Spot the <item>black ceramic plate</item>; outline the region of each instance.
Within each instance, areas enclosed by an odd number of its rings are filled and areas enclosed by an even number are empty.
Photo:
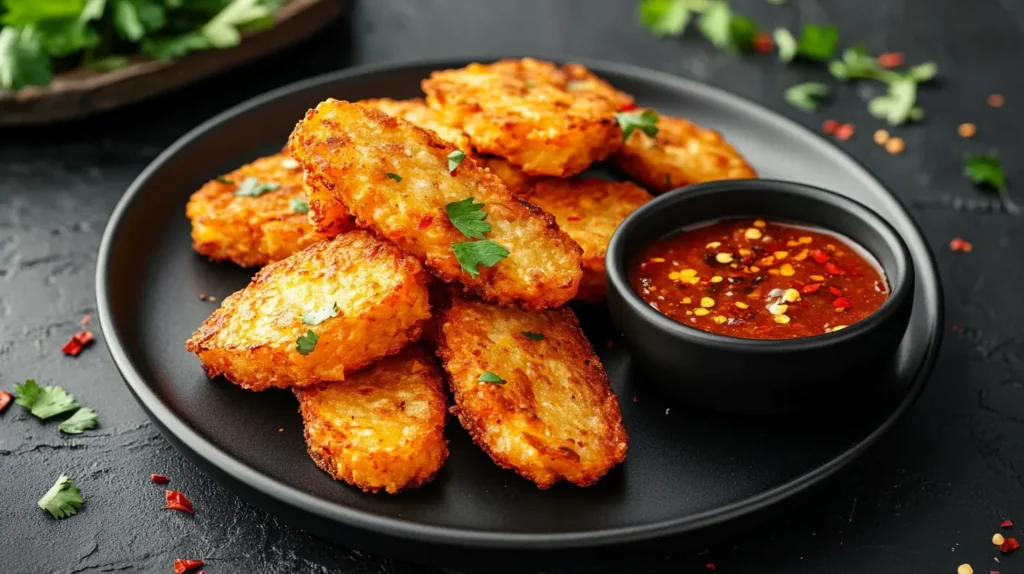
[[[507,551],[542,553],[649,541],[675,535],[691,539],[783,503],[837,473],[878,440],[918,396],[934,363],[940,337],[941,293],[932,257],[908,213],[882,184],[851,158],[806,129],[741,98],[698,83],[629,66],[596,62],[583,62],[645,105],[721,130],[765,177],[796,180],[838,191],[874,208],[902,234],[912,253],[918,278],[912,322],[901,347],[889,394],[852,415],[823,421],[727,416],[692,408],[659,394],[632,370],[629,357],[615,341],[603,306],[577,307],[577,313],[608,371],[620,401],[630,440],[628,460],[593,487],[558,486],[546,491],[490,462],[454,421],[448,429],[452,452],[437,480],[423,488],[395,496],[366,494],[327,477],[306,455],[295,399],[286,391],[246,392],[222,380],[208,380],[183,343],[216,305],[197,298],[201,291],[221,299],[246,284],[251,272],[209,262],[192,252],[184,206],[191,192],[210,179],[260,155],[278,151],[300,116],[323,99],[404,98],[419,96],[419,81],[434,69],[463,66],[465,62],[443,61],[347,70],[292,85],[247,102],[201,125],[171,147],[140,175],[113,212],[100,249],[97,279],[98,306],[104,334],[114,359],[132,392],[166,436],[203,468],[251,499],[319,534],[356,546],[421,558],[434,547],[460,547],[466,555]],[[822,372],[820,384],[827,385],[834,373]]]

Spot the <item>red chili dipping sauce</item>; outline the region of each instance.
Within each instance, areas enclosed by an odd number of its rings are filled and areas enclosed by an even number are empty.
[[[870,315],[882,305],[889,295],[889,286],[865,251],[826,231],[759,220],[728,220],[679,232],[656,241],[642,252],[630,269],[631,287],[653,308],[676,321],[711,333],[749,339],[788,339],[817,335],[839,330]]]

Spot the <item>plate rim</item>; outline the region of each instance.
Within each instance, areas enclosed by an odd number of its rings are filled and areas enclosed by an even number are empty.
[[[915,236],[908,238],[912,251],[923,251],[921,282],[925,289],[933,291],[935,308],[927,311],[935,319],[925,354],[903,399],[879,426],[838,456],[799,477],[742,500],[694,514],[649,523],[587,531],[544,534],[501,531],[478,531],[465,528],[416,523],[324,501],[291,485],[276,480],[243,463],[187,426],[168,408],[133,365],[115,325],[107,285],[112,276],[111,253],[127,212],[154,172],[186,146],[236,116],[280,98],[318,86],[365,75],[415,68],[444,69],[463,66],[473,61],[484,62],[530,55],[506,56],[479,58],[446,57],[405,60],[357,66],[321,74],[271,90],[235,105],[192,128],[151,161],[133,181],[114,208],[105,227],[98,252],[95,283],[98,318],[108,351],[122,379],[142,408],[171,443],[207,467],[218,469],[215,478],[224,476],[280,504],[306,512],[335,523],[388,536],[422,542],[497,549],[550,550],[573,549],[639,542],[692,532],[739,520],[799,495],[840,472],[870,448],[900,420],[921,394],[934,368],[943,337],[944,298],[935,258],[920,228],[903,203],[870,169],[816,132],[756,102],[708,84],[636,65],[586,58],[531,56],[557,62],[579,62],[600,75],[610,74],[630,77],[642,82],[660,84],[673,91],[720,102],[724,107],[737,108],[796,138],[809,141],[843,164],[867,186],[883,193],[877,194],[899,218],[904,219]],[[238,484],[227,483],[229,490],[239,493]]]

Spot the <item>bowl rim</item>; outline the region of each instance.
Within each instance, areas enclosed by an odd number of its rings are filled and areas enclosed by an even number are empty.
[[[629,215],[614,232],[606,252],[606,275],[609,288],[616,291],[631,312],[649,325],[675,338],[725,351],[738,351],[761,354],[790,353],[840,345],[864,336],[882,327],[906,303],[913,298],[914,271],[909,250],[899,233],[883,217],[862,203],[827,189],[791,181],[770,179],[737,179],[708,182],[681,187],[658,196]],[[881,236],[895,258],[895,274],[885,269],[890,289],[889,296],[878,309],[866,317],[838,331],[791,339],[751,339],[711,333],[675,320],[654,309],[636,293],[629,281],[629,265],[625,246],[629,235],[638,232],[644,223],[661,210],[682,210],[688,202],[711,195],[751,190],[784,196],[789,200],[817,202],[841,210],[865,223]],[[736,205],[728,207],[722,218],[752,216]],[[835,233],[829,225],[793,218],[792,223],[804,223]],[[881,259],[854,237],[849,237],[856,245],[869,252],[881,264]]]

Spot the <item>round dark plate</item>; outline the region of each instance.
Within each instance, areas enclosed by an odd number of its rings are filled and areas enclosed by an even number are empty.
[[[208,180],[260,155],[279,151],[297,120],[311,107],[329,97],[352,100],[375,97],[418,97],[420,80],[435,69],[461,67],[466,61],[442,61],[359,68],[326,75],[280,89],[233,108],[198,127],[169,148],[140,175],[114,210],[100,248],[97,276],[98,307],[104,335],[117,367],[152,420],[180,450],[233,489],[315,533],[356,546],[407,557],[443,560],[484,555],[493,566],[500,555],[521,557],[644,542],[675,535],[686,541],[740,522],[809,490],[851,463],[888,430],[919,395],[936,360],[942,322],[941,290],[932,257],[916,226],[894,196],[862,166],[817,135],[770,111],[723,91],[683,79],[625,65],[582,61],[642,104],[721,130],[764,177],[794,180],[835,190],[875,209],[901,233],[912,253],[918,278],[912,321],[890,374],[890,391],[847,416],[776,418],[729,416],[695,409],[659,393],[635,372],[612,331],[603,305],[575,309],[607,369],[620,400],[631,443],[627,461],[590,489],[563,485],[547,491],[493,464],[454,421],[447,430],[452,452],[437,480],[423,488],[395,496],[367,494],[334,480],[316,468],[306,453],[294,396],[284,391],[246,392],[222,380],[207,380],[197,359],[185,351],[184,342],[218,303],[200,301],[201,291],[221,299],[246,285],[252,272],[210,262],[192,252],[184,206],[190,194]],[[820,384],[827,384],[836,373],[822,372]]]

